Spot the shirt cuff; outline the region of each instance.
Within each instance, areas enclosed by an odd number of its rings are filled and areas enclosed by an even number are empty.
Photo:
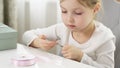
[[[26,42],[28,43],[26,45],[28,46],[32,43],[34,39],[39,38],[36,36],[32,36],[34,37],[30,37],[32,38]]]
[[[92,59],[86,54],[84,52],[82,59],[81,58],[81,63],[90,64]]]
[[[24,45],[25,43],[28,47],[36,37],[37,39],[38,37],[39,36],[32,34],[27,34],[27,33],[23,35],[23,39]]]

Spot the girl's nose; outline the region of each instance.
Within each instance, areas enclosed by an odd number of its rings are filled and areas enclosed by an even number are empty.
[[[68,15],[67,20],[69,23],[73,23],[74,21],[74,19],[72,15]]]

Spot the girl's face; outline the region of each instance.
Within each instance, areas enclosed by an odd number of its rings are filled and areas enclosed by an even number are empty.
[[[91,23],[93,19],[95,14],[94,9],[91,9],[87,7],[82,6],[77,0],[64,0],[60,5],[62,12],[62,18],[64,23],[70,30],[75,31],[80,31],[87,27],[89,24],[90,23]]]

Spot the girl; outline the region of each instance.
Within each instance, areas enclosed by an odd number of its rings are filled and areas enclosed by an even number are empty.
[[[26,44],[33,47],[40,48],[44,50],[48,50],[55,46],[58,42],[62,47],[62,48],[60,51],[63,57],[73,60],[99,68],[114,68],[114,60],[115,42],[115,37],[109,28],[105,27],[102,23],[99,22],[94,20],[96,14],[99,10],[101,6],[101,0],[60,0],[60,4],[62,15],[63,23],[61,23],[51,26],[47,28],[32,30],[25,32],[23,39],[25,43]],[[57,41],[55,40],[59,40],[59,42]]]

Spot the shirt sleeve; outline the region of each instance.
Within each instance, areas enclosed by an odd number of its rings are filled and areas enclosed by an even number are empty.
[[[84,53],[83,57],[82,58],[81,62],[95,67],[100,68],[114,68],[114,57],[115,45],[113,41],[111,40],[108,42],[107,42],[100,47],[96,50],[96,58],[97,56],[96,60],[93,60],[91,57]]]
[[[27,46],[31,44],[31,43],[36,37],[37,39],[39,35],[44,35],[48,38],[46,39],[53,40],[57,39],[56,31],[57,25],[52,25],[52,26],[45,28],[38,29],[26,31],[23,35],[23,39],[22,37],[23,41],[23,43],[27,45]]]

